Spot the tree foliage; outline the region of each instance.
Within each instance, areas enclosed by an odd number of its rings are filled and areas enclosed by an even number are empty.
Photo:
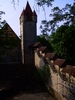
[[[50,51],[54,51],[53,50],[51,43],[47,40],[49,39],[47,38],[43,35],[39,35],[41,36],[37,36],[37,41],[42,43],[43,46],[47,46]]]
[[[51,30],[51,34],[52,32],[56,32],[55,31],[59,26],[61,22],[63,25],[69,25],[67,26],[73,25],[74,27],[75,23],[75,2],[74,0],[73,4],[66,4],[66,6],[65,7],[61,9],[58,7],[54,7],[52,10],[52,14],[50,14],[50,17],[53,19],[48,21],[47,20],[43,20],[42,23],[41,27],[40,27],[42,31],[42,33],[49,33]]]
[[[38,5],[40,6],[47,5],[47,7],[52,6],[52,2],[55,0],[36,0]]]
[[[54,49],[54,50],[60,57],[68,59],[70,61],[74,62],[75,60],[75,26],[71,25],[70,26],[64,25],[63,25],[57,29],[56,32],[54,32],[51,36],[51,43]]]
[[[5,20],[2,20],[2,15],[6,13],[2,11],[0,11],[0,30],[2,28],[5,23]]]
[[[3,41],[2,37],[3,31],[2,29],[3,25],[7,22],[4,20],[2,20],[2,15],[6,13],[2,12],[4,11],[0,11],[0,47],[3,45],[2,41]]]
[[[42,6],[46,5],[49,6],[47,7],[52,6],[52,2],[55,0],[33,0],[37,2],[37,5]],[[13,2],[14,6],[16,1],[19,2],[19,0],[13,0],[12,0],[12,4]]]
[[[50,17],[53,19],[48,21],[47,20],[43,20],[42,23],[41,27],[40,25],[41,31],[43,34],[47,34],[51,32],[51,36],[49,37],[54,50],[60,57],[68,59],[70,61],[72,61],[72,63],[75,62],[75,45],[74,47],[75,43],[75,2],[74,0],[73,4],[66,4],[65,7],[60,9],[59,7],[54,7],[52,10],[52,14],[51,12]]]

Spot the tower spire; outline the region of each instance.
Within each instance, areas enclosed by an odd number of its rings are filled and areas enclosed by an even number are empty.
[[[27,21],[32,21],[32,10],[30,6],[28,1],[27,0],[26,9],[25,7],[25,12],[27,17]]]
[[[35,9],[32,14],[33,16],[37,16],[36,11],[35,13]]]
[[[32,11],[28,1],[27,0],[26,9],[25,7],[26,12],[32,13]]]

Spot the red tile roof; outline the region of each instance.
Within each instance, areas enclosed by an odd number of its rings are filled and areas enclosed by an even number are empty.
[[[27,0],[27,4],[25,10],[26,10],[26,14],[31,15],[32,15],[32,11],[28,1]]]
[[[27,0],[27,4],[25,10],[27,18],[27,21],[32,21],[32,11],[28,1]]]
[[[33,46],[33,47],[37,47],[40,43],[41,42],[36,42]]]
[[[42,53],[45,49],[46,51],[47,46],[42,46],[44,47],[40,47],[39,50],[40,51],[42,51]]]
[[[45,58],[53,59],[56,54],[57,53],[47,53],[45,56]]]
[[[66,59],[61,59],[57,58],[53,63],[55,65],[59,65],[57,66],[62,67],[63,65],[66,61]],[[65,67],[65,66],[64,65],[64,67]]]
[[[25,13],[25,11],[24,8],[21,14],[22,15],[26,14]]]
[[[35,13],[35,9],[32,14],[32,16],[37,16],[36,11]]]
[[[73,69],[71,74],[74,76],[75,76],[75,66],[73,66]]]
[[[22,15],[25,15],[25,11],[24,8],[20,16],[20,19]]]
[[[26,15],[27,17],[27,21],[32,21],[32,16],[37,16],[35,11],[35,9],[33,13],[32,10],[30,6],[28,0],[27,2],[26,7],[22,12],[20,17],[20,19],[22,15]]]
[[[63,74],[64,73],[67,73],[71,75],[75,76],[75,66],[70,65],[66,65],[66,67],[62,69]]]
[[[66,65],[62,70],[63,73],[67,73],[71,74],[72,68],[72,66],[70,65]]]

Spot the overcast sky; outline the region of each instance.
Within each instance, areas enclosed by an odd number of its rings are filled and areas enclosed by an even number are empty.
[[[19,5],[17,1],[14,9],[14,6],[13,8],[12,0],[0,0],[0,10],[5,12],[5,15],[2,16],[2,19],[6,20],[7,22],[18,36],[20,36],[20,27],[19,18],[21,13],[24,7],[25,9],[27,1],[27,0],[19,0]],[[38,6],[36,4],[35,0],[28,0],[33,12],[34,8],[38,16],[38,20],[36,21],[38,21],[37,24],[37,35],[39,35],[41,33],[39,28],[41,23],[41,20],[45,19],[44,13],[42,9],[43,8],[38,8]],[[68,4],[72,4],[74,0],[55,0],[55,3],[54,1],[53,6],[57,6],[61,7],[61,8],[65,6],[65,4],[70,3]],[[50,10],[52,7],[47,8],[46,6],[46,19],[50,19],[48,15],[50,14]]]

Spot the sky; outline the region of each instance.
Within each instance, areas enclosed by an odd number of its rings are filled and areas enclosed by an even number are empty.
[[[40,35],[41,34],[40,27],[39,29],[42,20],[44,20],[45,18],[44,14],[45,14],[42,8],[39,8],[36,3],[35,0],[19,0],[19,2],[16,1],[18,0],[15,0],[16,2],[15,8],[12,2],[12,0],[7,0],[3,1],[5,0],[0,0],[0,10],[5,12],[5,15],[2,15],[2,19],[5,20],[6,20],[6,21],[17,35],[20,36],[20,24],[19,20],[22,10],[25,9],[27,1],[29,1],[29,3],[33,12],[34,8],[37,14],[37,35]],[[49,8],[45,7],[46,17],[47,21],[48,20],[50,19],[49,14],[52,12],[50,10],[55,6],[59,6],[61,8],[65,6],[65,4],[68,4],[66,3],[71,4],[72,4],[74,0],[54,0],[53,6],[51,7],[47,7]]]

